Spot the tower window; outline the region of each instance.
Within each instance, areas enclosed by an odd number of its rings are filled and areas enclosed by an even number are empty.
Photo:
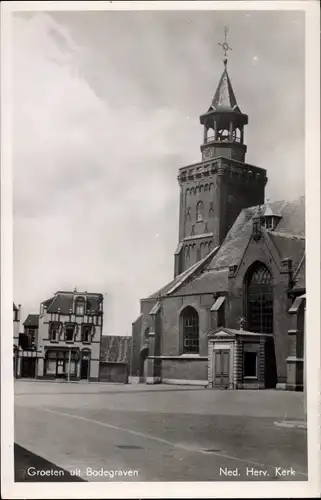
[[[273,285],[272,276],[266,265],[257,262],[250,270],[248,274],[246,285],[247,314],[248,330],[258,333],[273,333]]]
[[[196,212],[196,221],[199,222],[203,221],[204,219],[204,206],[202,201],[200,201],[197,203]]]
[[[199,319],[197,311],[193,307],[189,306],[182,311],[181,316],[181,329],[183,345],[183,353],[188,354],[199,354]]]

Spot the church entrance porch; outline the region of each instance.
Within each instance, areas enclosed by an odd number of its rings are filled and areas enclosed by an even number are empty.
[[[208,377],[209,387],[219,389],[262,389],[275,386],[276,378],[274,375],[275,369],[274,357],[272,354],[271,344],[273,341],[272,335],[255,333],[242,330],[235,330],[221,327],[210,333],[208,346],[209,350],[209,358]]]

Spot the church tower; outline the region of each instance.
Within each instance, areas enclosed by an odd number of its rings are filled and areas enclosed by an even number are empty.
[[[227,28],[225,28],[225,42],[218,44],[224,49],[224,69],[217,88],[208,111],[200,116],[200,122],[204,129],[203,142],[201,146],[202,161],[179,169],[178,179],[180,190],[179,245],[175,253],[175,277],[203,258],[214,248],[220,245],[242,209],[252,206],[263,204],[265,187],[267,181],[266,170],[245,163],[246,147],[244,143],[244,128],[248,123],[248,116],[242,113],[238,105],[227,70],[227,51],[231,50],[226,40]]]

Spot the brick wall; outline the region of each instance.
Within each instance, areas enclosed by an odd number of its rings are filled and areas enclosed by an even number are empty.
[[[162,360],[162,379],[193,380],[208,381],[208,360],[187,359],[181,360]]]
[[[128,383],[128,365],[125,363],[108,363],[100,362],[100,381],[104,382]]]
[[[235,276],[229,279],[229,296],[226,319],[226,326],[232,328],[239,328],[238,319],[242,316],[246,316],[244,300],[244,281],[246,273],[249,268],[254,262],[259,261],[266,265],[272,273],[274,285],[274,326],[273,330],[274,346],[269,345],[269,353],[273,357],[271,349],[275,348],[275,355],[278,383],[285,383],[286,379],[286,359],[288,355],[288,337],[287,332],[289,328],[289,317],[288,313],[289,305],[289,301],[287,297],[287,287],[288,289],[287,277],[281,274],[281,265],[280,258],[267,247],[264,238],[257,242],[251,241],[247,249],[244,257]],[[269,368],[272,369],[272,363]]]
[[[182,354],[180,343],[180,315],[183,309],[188,306],[194,307],[198,313],[199,317],[199,354],[202,356],[207,356],[208,344],[207,334],[210,326],[209,321],[210,319],[209,310],[214,301],[211,297],[209,301],[204,301],[202,294],[193,296],[177,297],[165,298],[162,303],[161,322],[161,354],[168,356],[177,356]]]

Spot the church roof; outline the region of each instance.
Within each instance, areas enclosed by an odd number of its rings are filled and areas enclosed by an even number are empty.
[[[305,254],[304,254],[298,266],[293,275],[293,279],[295,283],[294,286],[294,290],[301,289],[305,289]]]
[[[269,236],[272,238],[279,252],[281,258],[294,258],[293,266],[297,266],[304,251],[305,217],[305,211],[304,196],[297,200],[291,201],[281,201],[269,203],[271,209],[274,213],[278,213],[281,217],[275,231],[268,231]],[[208,266],[211,269],[218,269],[231,266],[239,263],[244,253],[252,233],[252,218],[256,215],[258,206],[247,208],[242,210],[226,237],[220,248]],[[263,214],[267,205],[262,205],[261,210]]]
[[[173,292],[184,283],[185,283],[188,278],[192,276],[203,267],[204,267],[217,251],[219,247],[216,247],[206,256],[201,260],[197,262],[189,268],[179,275],[175,277],[175,279],[168,283],[163,287],[153,294],[148,297],[148,299],[158,298],[164,296]]]
[[[168,295],[202,294],[207,293],[223,292],[228,290],[228,267],[240,263],[251,237],[253,229],[253,217],[257,215],[258,205],[242,210],[227,235],[221,246],[215,249],[202,260],[198,262],[148,298],[156,298]],[[302,258],[305,252],[305,199],[302,197],[293,201],[286,201],[270,202],[260,207],[263,214],[267,209],[281,218],[274,230],[265,230],[274,245],[281,259],[288,258],[292,259],[294,276],[297,273],[297,279],[304,287],[305,273],[305,267]]]
[[[187,283],[178,289],[174,294],[175,295],[201,294],[208,293],[212,294],[218,292],[223,292],[228,290],[228,268],[216,270],[206,269],[199,275],[195,277],[192,281]]]
[[[236,98],[232,86],[226,67],[225,67],[212,101],[209,111],[232,111],[241,112],[237,104]]]
[[[276,232],[272,231],[268,231],[268,235],[273,242],[279,254],[281,259],[286,258],[292,259],[292,263],[293,271],[295,272],[299,265],[301,261],[305,251],[305,241],[304,237],[300,236]]]

